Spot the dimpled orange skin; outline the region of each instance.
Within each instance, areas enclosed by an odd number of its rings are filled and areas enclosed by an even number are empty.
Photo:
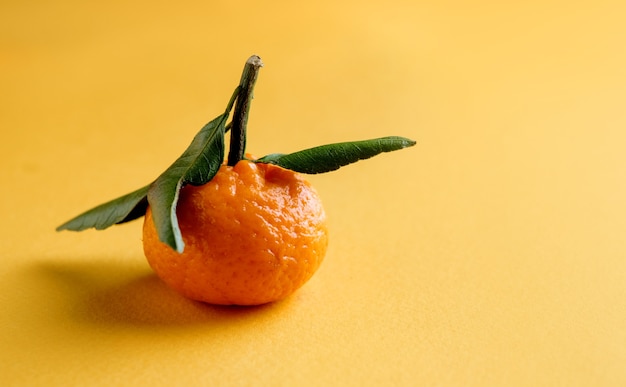
[[[182,188],[177,207],[177,217],[185,245],[184,251],[181,255],[159,240],[149,208],[146,214],[143,231],[144,252],[151,267],[164,282],[188,298],[213,304],[234,305],[258,305],[282,299],[293,293],[311,278],[323,260],[328,244],[326,217],[319,196],[310,184],[298,173],[270,164],[257,164],[243,159],[233,167],[223,165],[212,180],[201,186],[188,185]]]

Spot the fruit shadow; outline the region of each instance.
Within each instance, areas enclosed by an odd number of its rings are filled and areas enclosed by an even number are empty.
[[[74,319],[100,325],[114,326],[118,325],[143,327],[150,326],[187,326],[197,324],[207,325],[233,322],[248,318],[254,315],[264,314],[285,304],[287,300],[280,302],[257,306],[225,306],[211,305],[187,299],[170,289],[146,266],[116,263],[107,263],[102,260],[90,259],[90,263],[62,262],[44,262],[37,265],[36,270],[51,289],[61,300],[61,309]]]

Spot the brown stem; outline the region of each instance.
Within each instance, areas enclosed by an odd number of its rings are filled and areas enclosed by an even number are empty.
[[[246,144],[246,131],[250,105],[253,98],[253,91],[258,75],[259,71],[263,64],[259,56],[253,55],[247,61],[244,67],[240,83],[240,90],[237,99],[233,116],[230,141],[230,145],[227,163],[230,167],[238,163],[244,156]]]

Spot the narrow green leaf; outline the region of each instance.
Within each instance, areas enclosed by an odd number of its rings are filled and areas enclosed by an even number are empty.
[[[57,232],[62,230],[79,231],[92,228],[99,230],[107,228],[113,225],[130,221],[135,219],[144,215],[148,205],[147,196],[149,186],[145,186],[137,190],[113,200],[109,201],[83,213],[56,228]]]
[[[415,145],[416,142],[407,138],[394,136],[380,138],[360,141],[336,143],[324,145],[304,150],[289,154],[271,154],[254,161],[261,163],[268,163],[277,165],[297,172],[309,174],[315,174],[328,172],[339,169],[341,167],[365,159],[370,158],[381,153],[398,150]]]
[[[151,207],[154,221],[160,240],[179,252],[183,252],[184,244],[177,219],[176,210],[180,189],[186,184],[201,185],[211,180],[218,171],[224,159],[224,146],[225,124],[229,114],[228,111],[205,125],[195,137],[183,154],[163,173],[151,184],[148,193],[148,201]]]

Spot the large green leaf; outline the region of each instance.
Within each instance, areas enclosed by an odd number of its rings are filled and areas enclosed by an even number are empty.
[[[271,154],[254,161],[258,162],[274,164],[297,172],[309,174],[315,174],[328,172],[339,169],[340,167],[365,159],[370,158],[381,153],[393,151],[401,149],[415,145],[415,141],[403,137],[392,136],[380,138],[358,141],[337,143],[324,145],[288,154]]]
[[[144,215],[148,204],[147,195],[149,186],[145,186],[135,191],[100,205],[79,215],[56,228],[57,231],[65,230],[80,231],[91,228],[101,230],[109,227],[113,225],[133,220]]]
[[[180,189],[186,184],[199,185],[204,184],[212,179],[219,169],[224,159],[224,141],[225,125],[229,114],[228,110],[204,126],[194,138],[192,142],[182,155],[163,173],[151,184],[148,193],[148,201],[151,207],[153,218],[160,240],[179,252],[183,252],[184,244],[177,219],[176,210]]]
[[[176,215],[176,208],[180,189],[186,184],[201,185],[211,180],[220,168],[224,158],[224,137],[226,129],[226,123],[234,103],[239,95],[242,86],[240,85],[234,91],[224,113],[206,124],[196,135],[189,146],[175,162],[151,184],[121,197],[96,207],[74,218],[58,227],[56,231],[65,230],[79,231],[89,228],[104,229],[112,225],[129,221],[144,215],[149,204],[152,210],[153,218],[160,240],[179,252],[183,251],[184,246]]]

